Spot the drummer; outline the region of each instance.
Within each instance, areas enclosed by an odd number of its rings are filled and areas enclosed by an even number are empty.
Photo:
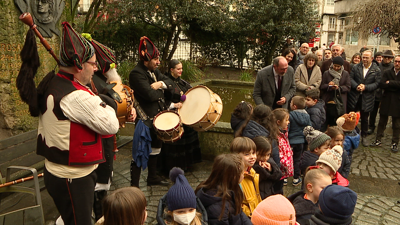
[[[172,143],[163,143],[161,154],[162,162],[162,171],[167,173],[174,167],[179,167],[186,171],[190,168],[193,163],[201,162],[201,152],[199,144],[198,133],[189,126],[183,125],[184,132],[180,140],[176,142]],[[180,108],[185,97],[184,94],[191,88],[192,88],[190,84],[181,78],[182,72],[182,63],[175,59],[172,59],[169,63],[168,70],[166,74],[173,82],[173,88],[169,90],[164,92],[165,98],[168,106],[169,104],[171,109],[176,108]]]
[[[155,185],[168,185],[167,181],[157,175],[157,158],[161,151],[162,141],[158,139],[156,134],[152,125],[153,119],[159,112],[168,109],[164,99],[164,89],[172,89],[173,81],[161,73],[157,68],[160,63],[159,56],[160,54],[158,50],[148,37],[143,36],[140,40],[139,49],[139,56],[140,60],[130,74],[129,79],[130,86],[134,91],[136,104],[138,103],[137,113],[141,120],[145,120],[145,124],[150,128],[151,142],[151,152],[147,162],[148,171],[147,184],[148,186]],[[137,164],[141,165],[141,163],[132,160],[131,165],[131,185],[134,186],[139,187],[139,183],[141,171],[141,167],[138,167]],[[147,119],[143,117],[149,117]]]

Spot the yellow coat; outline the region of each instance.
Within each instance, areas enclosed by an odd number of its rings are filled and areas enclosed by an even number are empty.
[[[242,190],[244,194],[244,199],[242,205],[242,209],[245,214],[249,217],[251,217],[254,210],[257,206],[262,200],[261,199],[259,187],[259,173],[258,175],[252,167],[250,171],[251,172],[245,172],[244,178],[242,182],[241,183]]]

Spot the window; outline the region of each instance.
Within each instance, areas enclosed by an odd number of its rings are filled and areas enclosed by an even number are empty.
[[[380,36],[380,40],[379,45],[384,45],[389,46],[390,44],[390,39],[387,34],[381,34]],[[378,36],[376,35],[370,35],[368,39],[368,41],[367,45],[371,45],[373,46],[377,45],[378,41]]]
[[[330,17],[329,22],[329,29],[335,29],[336,18],[334,17]]]
[[[347,30],[346,33],[346,45],[358,45],[358,33],[357,31]]]
[[[333,6],[334,4],[334,0],[326,0],[326,5]]]

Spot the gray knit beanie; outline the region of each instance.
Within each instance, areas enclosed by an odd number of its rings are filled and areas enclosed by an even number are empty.
[[[326,134],[314,129],[312,126],[308,126],[304,128],[303,133],[306,138],[307,142],[308,142],[310,151],[312,151],[317,148],[324,144],[327,141],[332,139]]]

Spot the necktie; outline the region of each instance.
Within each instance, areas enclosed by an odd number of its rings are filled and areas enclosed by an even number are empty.
[[[282,80],[282,76],[280,75],[278,75],[278,90],[280,91],[281,90]]]

